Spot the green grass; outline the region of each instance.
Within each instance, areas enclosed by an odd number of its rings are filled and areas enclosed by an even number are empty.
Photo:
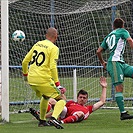
[[[64,129],[57,129],[54,127],[37,127],[38,121],[32,119],[32,118],[31,114],[27,113],[13,114],[10,115],[10,123],[0,124],[0,133],[132,133],[133,131],[133,120],[129,120],[121,121],[119,118],[119,111],[117,110],[109,110],[101,109],[97,111],[92,113],[88,119],[79,123],[68,124],[64,124]],[[130,109],[130,113],[133,114],[133,111],[131,110]]]
[[[10,101],[20,101],[29,100],[26,98],[29,97],[29,93],[30,95],[30,97],[33,101],[36,98],[37,100],[38,98],[36,97],[35,96],[35,92],[31,90],[31,88],[26,84],[22,78],[10,78],[9,91],[10,89]],[[89,78],[78,78],[77,81],[78,85],[77,88],[78,90],[82,88],[89,92],[89,96],[93,95],[94,96],[89,98],[99,98],[101,94],[101,86],[99,84],[99,77],[95,78],[96,77],[92,78],[93,77]],[[73,97],[73,79],[71,78],[61,78],[60,81],[63,85],[64,86],[65,86],[67,90],[66,95],[68,99],[72,99]],[[133,85],[132,79],[128,78],[125,78],[124,85],[124,89],[123,93],[125,98],[132,97],[133,95],[132,91]],[[111,81],[110,77],[107,77],[108,88],[107,89],[107,97],[110,98],[111,96],[111,90],[112,88]]]
[[[54,127],[46,127],[38,128],[37,124],[39,123],[35,120],[32,120],[32,118],[31,114],[27,113],[13,114],[10,115],[10,122],[4,124],[0,123],[0,133],[126,133],[132,133],[133,131],[133,120],[120,121],[119,116],[119,110],[108,110],[102,109],[92,113],[88,119],[82,122],[78,123],[68,124],[63,124],[64,128],[63,130],[59,130]],[[26,93],[32,90],[31,89],[25,85],[22,79],[17,78],[17,79],[12,78],[10,81],[10,93],[11,91],[10,97],[10,101],[20,101],[24,99],[25,100],[29,95],[30,94],[30,97],[34,99],[35,97],[35,93],[33,92],[31,93]],[[99,78],[88,78],[90,79],[84,78],[79,78],[78,81],[78,88],[82,88],[84,81],[86,82],[84,83],[89,85],[85,88],[89,92],[89,96],[97,97],[99,98],[101,94],[101,88],[99,84]],[[130,80],[125,78],[124,87],[124,96],[127,97],[132,97],[133,93],[132,92],[133,84],[132,80]],[[70,78],[63,80],[62,78],[61,82],[65,84],[66,84],[67,91],[66,95],[70,97],[68,98],[72,98],[73,94],[72,83],[73,83],[71,78]],[[110,78],[107,79],[108,82],[107,95],[107,97],[108,97],[112,96],[110,94],[111,90]],[[113,102],[107,102],[106,105],[112,106],[116,106],[116,102],[112,101]],[[127,105],[131,106],[132,101],[125,101],[126,105],[127,107]],[[133,110],[130,110],[130,113],[133,114]],[[21,109],[21,105],[20,108],[18,105],[17,109]],[[91,89],[95,87],[96,85],[96,89]],[[24,108],[25,109],[23,106],[22,109]]]

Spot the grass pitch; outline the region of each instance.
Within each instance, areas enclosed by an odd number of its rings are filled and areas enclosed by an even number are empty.
[[[119,110],[117,109],[108,110],[106,109],[101,109],[97,111],[92,113],[88,119],[79,123],[65,124],[63,124],[64,129],[57,129],[54,127],[53,126],[49,127],[38,127],[38,121],[33,119],[32,115],[28,113],[12,114],[10,116],[10,122],[8,123],[0,123],[0,133],[132,133],[133,131],[133,119],[131,120],[127,120],[121,121],[119,117]],[[129,110],[129,114],[133,114],[133,110]]]

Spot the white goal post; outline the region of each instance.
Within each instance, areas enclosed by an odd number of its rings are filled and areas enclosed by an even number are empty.
[[[31,89],[28,84],[24,82],[22,74],[22,60],[26,54],[30,49],[37,41],[45,39],[44,35],[45,35],[47,28],[52,27],[50,26],[57,28],[59,34],[58,39],[56,43],[60,50],[60,54],[58,64],[59,78],[61,83],[67,90],[66,95],[68,99],[72,99],[76,100],[77,92],[81,89],[85,89],[89,93],[89,97],[88,102],[92,103],[98,101],[101,94],[101,88],[99,84],[99,77],[103,75],[107,77],[108,84],[107,95],[107,102],[104,108],[116,108],[117,106],[115,102],[114,93],[114,88],[112,87],[111,80],[107,72],[103,70],[102,66],[98,60],[96,55],[96,51],[104,37],[112,30],[112,22],[116,17],[120,17],[124,19],[125,23],[125,27],[131,34],[133,37],[133,0],[75,0],[70,1],[56,0],[1,0],[1,60],[2,82],[2,110],[1,112],[2,120],[9,122],[9,114],[12,112],[18,113],[28,111],[29,107],[39,108],[39,102],[40,100]],[[133,99],[133,80],[131,79],[125,78],[124,87],[124,93],[125,107],[130,108],[132,107]],[[16,30],[21,30],[25,33],[26,37],[24,42],[14,42],[12,39],[12,33]],[[133,52],[127,44],[125,51],[125,59],[127,64],[133,65]],[[106,60],[109,54],[108,53],[103,54]]]
[[[1,0],[1,74],[0,72],[2,88],[1,89],[1,96],[2,94],[1,99],[2,97],[1,102],[1,106],[2,106],[1,110],[2,116],[2,120],[5,121],[9,122],[9,58],[8,54],[9,50],[8,45],[9,44],[8,40],[10,39],[8,39],[9,35],[8,37],[9,32],[8,27],[8,16],[9,18],[8,11],[8,0]]]

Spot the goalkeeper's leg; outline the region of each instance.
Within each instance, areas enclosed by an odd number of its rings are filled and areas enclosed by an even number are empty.
[[[48,126],[49,125],[46,121],[46,114],[48,106],[48,97],[43,96],[41,99],[40,104],[40,120],[38,126],[40,127],[44,126]]]
[[[49,124],[54,126],[58,129],[63,129],[63,127],[62,127],[57,119],[63,110],[65,106],[66,102],[63,100],[59,100],[55,105],[52,116],[49,120],[48,122]]]

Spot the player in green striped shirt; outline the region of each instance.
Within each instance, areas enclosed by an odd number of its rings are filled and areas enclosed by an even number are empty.
[[[120,117],[121,120],[132,119],[133,119],[133,116],[129,115],[126,110],[125,112],[124,106],[123,91],[123,87],[124,77],[128,77],[133,78],[133,67],[125,63],[123,56],[126,44],[127,41],[131,48],[133,48],[133,40],[130,35],[128,31],[124,28],[124,21],[120,18],[116,18],[113,23],[113,31],[106,36],[97,51],[97,55],[101,64],[103,65],[104,69],[106,69],[111,77],[112,83],[114,85],[115,89],[115,98],[121,114]],[[109,57],[107,63],[104,60],[102,56],[102,52],[108,49],[110,52]]]

